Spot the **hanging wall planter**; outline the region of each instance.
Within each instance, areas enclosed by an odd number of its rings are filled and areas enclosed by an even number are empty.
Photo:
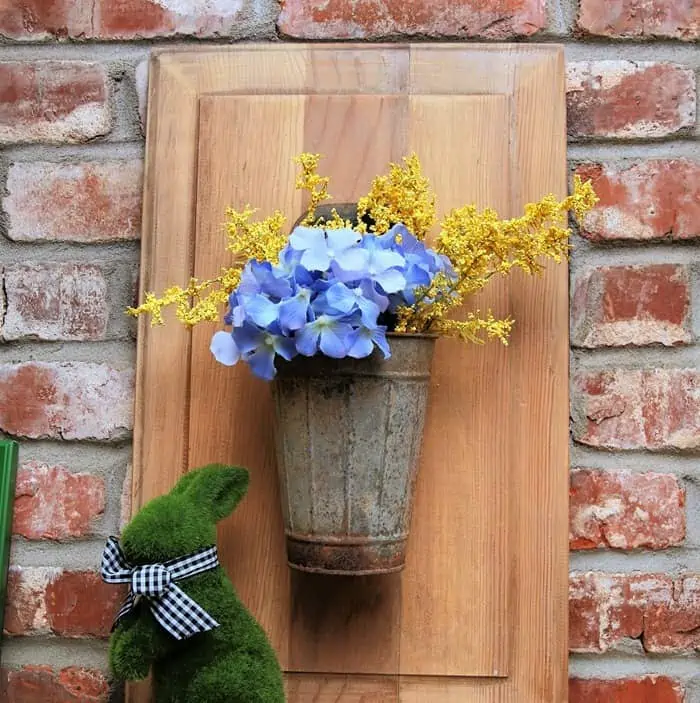
[[[375,178],[369,193],[354,205],[327,206],[329,179],[318,175],[319,155],[301,154],[297,187],[308,192],[309,210],[287,235],[281,212],[254,223],[252,208],[228,211],[229,250],[234,254],[234,264],[213,281],[192,280],[187,288],[170,288],[161,299],[151,294],[132,314],[150,313],[158,322],[164,305],[176,304],[179,319],[187,325],[218,318],[220,304],[228,303],[224,321],[232,330],[214,333],[210,351],[224,366],[246,361],[254,375],[274,383],[278,466],[289,565],[296,569],[327,574],[360,575],[396,572],[403,569],[424,425],[434,344],[439,335],[480,343],[491,337],[506,343],[514,320],[471,312],[452,318],[467,297],[482,289],[494,275],[507,275],[514,267],[538,274],[543,256],[561,260],[568,251],[567,211],[583,213],[596,201],[590,185],[577,180],[574,194],[560,203],[550,195],[529,207],[521,218],[500,221],[495,212],[469,206],[448,212],[433,245],[425,241],[436,220],[435,196],[415,154],[390,167],[389,174]]]
[[[389,335],[392,357],[385,360],[377,350],[367,359],[296,358],[280,365],[272,388],[276,412],[278,465],[289,565],[297,569],[318,573],[358,575],[388,573],[403,569],[429,389],[435,335]]]

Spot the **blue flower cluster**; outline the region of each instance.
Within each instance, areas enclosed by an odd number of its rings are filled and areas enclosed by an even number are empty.
[[[225,323],[232,326],[232,332],[221,331],[214,334],[211,344],[212,355],[222,364],[233,365],[242,359],[249,364],[253,373],[267,381],[275,377],[275,357],[290,360],[298,354],[310,357],[318,353],[334,358],[370,356],[376,345],[388,359],[390,352],[386,337],[387,327],[379,322],[382,313],[393,313],[399,306],[413,305],[417,288],[428,286],[439,271],[454,277],[449,259],[429,249],[400,223],[382,236],[362,235],[351,229],[295,228],[281,253],[278,265],[252,260],[245,265],[238,288],[230,296]]]

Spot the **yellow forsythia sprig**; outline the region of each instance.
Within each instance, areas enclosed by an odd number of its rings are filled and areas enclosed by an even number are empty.
[[[496,319],[489,310],[484,318],[476,311],[459,320],[451,319],[450,314],[471,295],[482,289],[494,275],[506,275],[516,267],[532,275],[542,272],[544,258],[559,262],[568,256],[570,232],[567,221],[569,212],[579,219],[596,204],[597,198],[589,181],[585,183],[577,175],[572,195],[560,201],[551,195],[526,206],[522,217],[503,220],[490,208],[480,212],[472,204],[451,210],[441,224],[434,249],[451,261],[455,277],[437,274],[428,288],[417,292],[415,304],[397,310],[396,332],[430,332],[480,343],[486,338],[496,338],[506,344],[514,322],[511,318]],[[328,192],[329,178],[317,174],[321,155],[304,153],[294,159],[300,167],[295,186],[308,193],[308,208],[300,224],[327,228],[353,227],[360,232],[379,235],[388,231],[394,224],[402,223],[419,239],[425,239],[436,220],[436,198],[415,154],[405,157],[402,164],[390,164],[388,174],[374,178],[368,194],[357,201],[357,222],[345,221],[334,209],[328,220],[316,216],[318,206],[332,197]],[[172,286],[159,297],[149,292],[140,306],[127,310],[132,315],[150,314],[152,324],[162,324],[164,307],[174,306],[177,318],[186,325],[218,320],[231,292],[238,286],[242,270],[248,260],[276,262],[289,237],[284,231],[286,219],[279,210],[261,221],[250,221],[256,211],[247,205],[241,211],[230,207],[226,213],[227,250],[232,253],[232,264],[213,279],[202,281],[192,278],[186,287]]]
[[[487,209],[480,212],[472,205],[451,210],[443,220],[436,244],[436,251],[446,256],[452,263],[457,279],[451,282],[446,276],[436,276],[431,286],[420,294],[413,306],[399,309],[397,331],[406,332],[430,332],[458,336],[475,341],[478,332],[486,332],[488,337],[497,337],[506,344],[513,323],[510,319],[496,320],[490,315],[485,319],[473,317],[463,321],[447,320],[452,308],[462,305],[466,298],[482,289],[494,275],[507,275],[513,268],[519,268],[529,274],[537,274],[543,270],[543,260],[550,259],[559,262],[568,256],[570,232],[567,221],[569,211],[580,218],[597,203],[597,198],[589,181],[584,183],[577,175],[574,180],[573,194],[561,201],[550,195],[535,203],[526,205],[524,215],[518,218],[501,220],[495,211]]]

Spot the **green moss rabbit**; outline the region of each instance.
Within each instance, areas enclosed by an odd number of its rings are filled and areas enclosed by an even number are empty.
[[[215,568],[177,582],[179,587],[219,623],[219,627],[179,640],[166,631],[154,618],[148,602],[143,598],[121,619],[112,636],[110,646],[110,666],[115,678],[122,680],[137,680],[145,678],[152,667],[156,703],[285,703],[282,674],[276,656],[263,630],[239,599],[221,566]],[[152,500],[137,514],[123,532],[121,543],[124,556],[130,565],[161,564],[216,544],[216,522],[229,515],[246,493],[249,477],[246,469],[211,464],[186,474],[169,494]]]

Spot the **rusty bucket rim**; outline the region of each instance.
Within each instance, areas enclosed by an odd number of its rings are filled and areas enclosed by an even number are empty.
[[[355,570],[337,570],[319,567],[311,567],[303,566],[288,560],[287,563],[289,567],[297,571],[319,575],[355,577],[364,576],[380,576],[397,573],[405,570],[405,563],[392,567],[385,567],[381,569]]]
[[[441,336],[437,333],[423,332],[403,332],[387,331],[385,336],[392,338],[424,339],[436,340]]]

